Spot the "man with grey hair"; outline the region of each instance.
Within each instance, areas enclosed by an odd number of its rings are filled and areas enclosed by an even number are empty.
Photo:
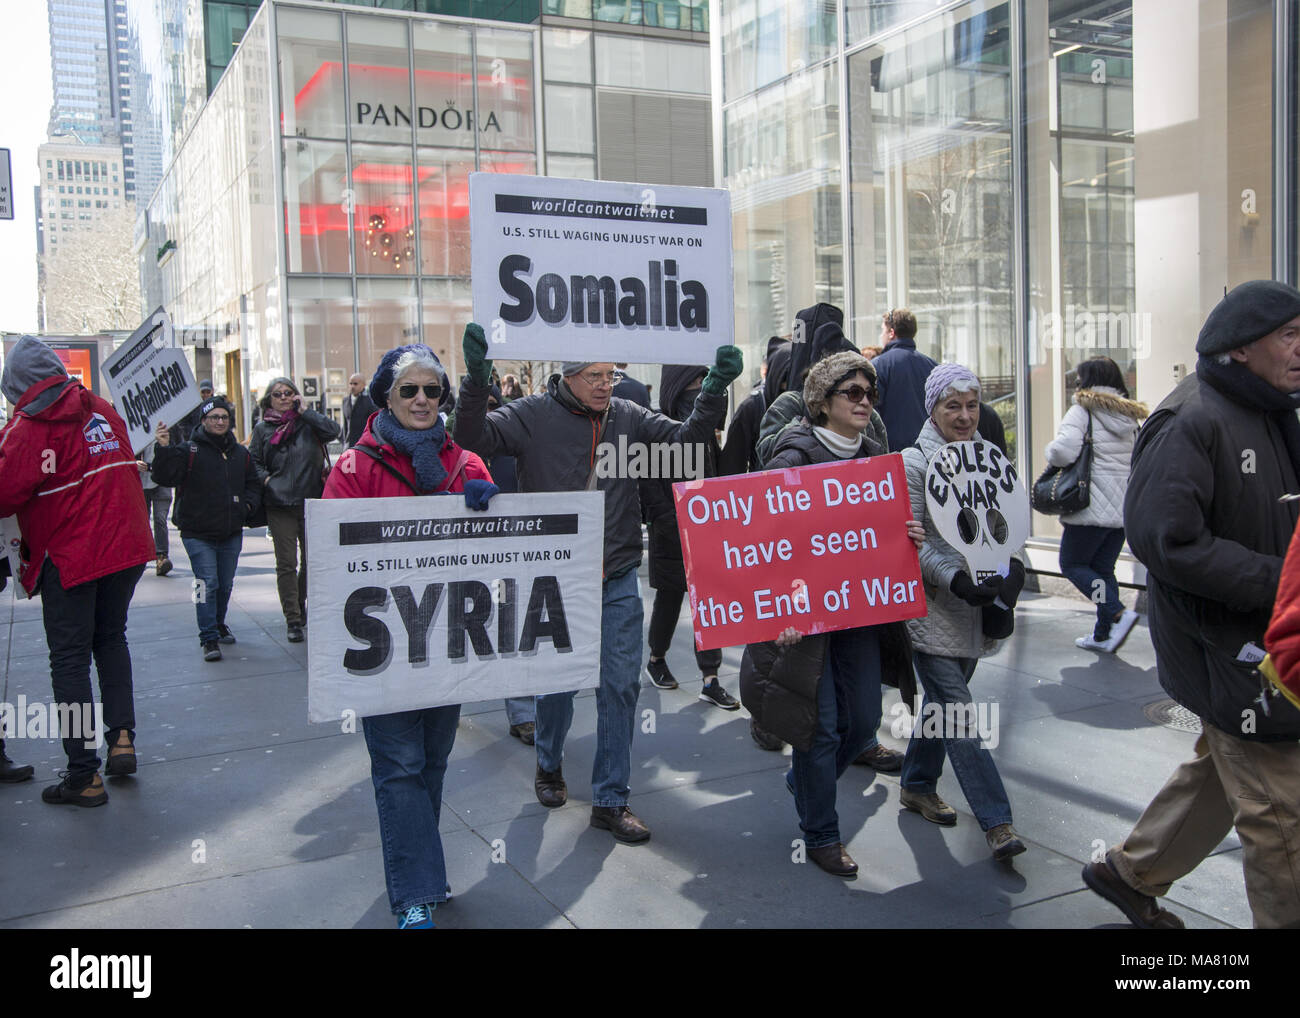
[[[1296,413],[1300,384],[1300,291],[1278,281],[1256,280],[1236,287],[1210,312],[1197,340],[1197,368],[1157,408],[1137,437],[1125,505],[1125,530],[1134,555],[1147,566],[1151,632],[1160,683],[1172,698],[1202,719],[1194,759],[1180,766],[1144,812],[1126,839],[1083,870],[1084,882],[1142,928],[1183,928],[1182,920],[1156,904],[1176,880],[1191,872],[1235,828],[1240,838],[1247,894],[1256,927],[1300,927],[1300,711],[1282,699],[1266,700],[1260,693],[1265,685],[1253,666],[1260,660],[1286,552],[1300,514],[1296,501],[1282,498],[1300,493],[1300,425]]]
[[[604,559],[602,594],[600,685],[596,691],[597,733],[592,772],[592,826],[610,831],[621,842],[644,842],[651,830],[629,810],[630,753],[640,681],[643,612],[637,576],[642,552],[638,480],[629,476],[602,477],[595,471],[601,445],[706,442],[713,434],[713,424],[725,412],[727,387],[742,372],[741,352],[734,346],[719,347],[690,416],[682,424],[611,395],[618,376],[613,363],[564,362],[562,373],[550,376],[546,390],[486,412],[492,368],[482,327],[472,322],[465,329],[463,345],[467,373],[461,384],[456,426],[457,441],[485,458],[503,454],[516,456],[520,492],[601,490],[605,494]],[[537,696],[535,742],[537,753],[535,793],[543,806],[560,807],[568,800],[561,765],[565,738],[572,721],[574,692]]]

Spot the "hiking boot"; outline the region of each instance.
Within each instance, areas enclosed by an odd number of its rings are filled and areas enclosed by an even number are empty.
[[[530,746],[535,745],[535,722],[525,722],[523,723],[509,726],[509,734],[513,737],[520,739],[523,744]]]
[[[986,840],[995,860],[1005,860],[1022,853],[1026,851],[1026,847],[1010,824],[1000,824],[985,832]]]
[[[845,849],[842,843],[807,849],[807,857],[827,873],[844,878],[854,878],[858,871],[858,866]]]
[[[900,789],[900,802],[904,808],[921,813],[923,817],[931,822],[945,826],[954,826],[958,818],[956,812],[934,793],[922,793]]]
[[[699,695],[699,699],[711,703],[720,708],[730,711],[737,711],[741,704],[725,690],[715,676],[711,681],[707,682]]]
[[[548,808],[556,808],[564,805],[567,801],[567,786],[562,774],[562,768],[558,768],[552,772],[545,771],[538,765],[536,769],[535,782],[535,793],[539,803]]]
[[[220,661],[222,658],[222,653],[218,645],[217,641],[207,641],[202,645],[204,661],[211,662]]]
[[[107,804],[108,797],[101,778],[98,772],[94,772],[89,779],[74,779],[69,771],[60,771],[59,776],[63,779],[59,784],[48,786],[42,791],[42,801],[51,804],[69,804],[84,807],[93,807]]]
[[[13,783],[24,781],[33,777],[35,768],[31,765],[18,765],[5,754],[3,741],[0,741],[0,782]]]
[[[853,762],[859,765],[869,766],[878,772],[885,773],[897,773],[901,771],[904,755],[878,744],[873,747],[862,752]]]
[[[120,729],[116,741],[109,747],[105,770],[105,774],[111,776],[123,776],[135,773],[137,769],[137,758],[130,733],[125,729]]]
[[[293,623],[287,624],[287,638],[289,642],[295,643],[299,643],[303,642],[304,638],[303,628],[301,624]]]
[[[756,722],[751,719],[750,733],[755,744],[761,749],[767,751],[781,751],[784,746],[783,740],[761,728]]]
[[[433,920],[432,912],[436,905],[430,904],[419,904],[406,909],[398,918],[398,930],[415,929],[435,929],[436,925]]]
[[[218,625],[219,637],[219,642],[222,644],[232,645],[238,642],[230,629],[226,624],[222,623]]]
[[[666,690],[677,689],[679,684],[667,666],[666,659],[661,659],[657,661],[650,660],[645,667],[645,672],[655,687]]]
[[[156,575],[161,577],[168,575],[173,568],[173,564],[167,556],[159,556],[156,561]]]
[[[617,807],[605,807],[593,806],[589,824],[594,828],[608,830],[617,840],[627,843],[637,843],[649,840],[651,833],[647,825],[632,813],[625,805]]]
[[[1184,923],[1180,918],[1158,905],[1156,899],[1131,888],[1120,876],[1108,860],[1101,862],[1093,862],[1083,866],[1082,877],[1087,887],[1121,910],[1134,926],[1144,929],[1184,929]]]

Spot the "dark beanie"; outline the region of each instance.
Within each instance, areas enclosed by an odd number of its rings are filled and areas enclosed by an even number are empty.
[[[213,411],[219,409],[224,409],[231,417],[233,422],[234,411],[231,404],[226,400],[220,396],[215,396],[201,403],[200,410],[200,419],[206,418]]]
[[[1272,280],[1254,280],[1235,287],[1211,311],[1200,332],[1195,351],[1202,355],[1222,354],[1255,342],[1300,315],[1300,291],[1284,283]]]
[[[439,384],[442,390],[439,407],[444,407],[450,395],[450,390],[445,371],[435,353],[426,344],[416,343],[403,345],[385,353],[370,383],[369,391],[372,401],[381,409],[387,409],[389,405],[389,393],[394,380],[394,370],[398,360],[407,352],[420,352],[431,358],[440,376]]]

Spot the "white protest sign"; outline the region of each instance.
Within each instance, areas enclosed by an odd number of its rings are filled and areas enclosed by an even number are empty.
[[[1028,495],[1014,466],[996,446],[982,441],[966,441],[946,444],[932,458],[926,476],[927,509],[942,537],[965,557],[975,583],[992,574],[1007,575],[1011,554],[1022,546],[1029,534],[1030,510]]]
[[[721,189],[480,173],[470,174],[473,310],[488,337],[491,358],[652,363],[712,364],[717,346],[732,344],[734,321],[730,195]]]
[[[25,599],[27,595],[26,591],[19,579],[21,575],[22,565],[20,550],[21,538],[21,533],[16,516],[11,516],[0,520],[0,536],[3,540],[10,568],[12,583],[16,599]]]
[[[174,343],[172,322],[161,306],[112,354],[105,360],[102,368],[113,402],[126,423],[132,449],[137,453],[154,440],[153,432],[158,422],[169,428],[200,404],[201,399],[198,387],[183,351]]]
[[[445,705],[590,688],[599,685],[604,511],[602,492],[495,496],[487,512],[470,511],[459,496],[308,500],[306,504],[308,564],[308,715],[312,722],[327,722]]]

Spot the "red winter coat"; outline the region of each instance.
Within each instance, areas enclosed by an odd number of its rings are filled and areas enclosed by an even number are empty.
[[[391,497],[413,495],[412,489],[391,474],[380,464],[365,454],[349,448],[335,463],[324,488],[323,498]],[[463,470],[446,489],[451,492],[463,492],[464,480],[476,478],[491,481],[491,476],[480,457],[459,447],[448,436],[440,452],[440,459],[444,468],[450,471],[463,451],[466,458]],[[357,444],[381,450],[386,462],[416,486],[415,470],[410,458],[391,445],[381,442],[371,429],[373,415]]]
[[[16,514],[23,536],[23,566],[20,580],[29,594],[35,589],[47,554],[57,568],[62,587],[70,588],[155,559],[155,548],[138,471],[124,421],[106,401],[73,382],[48,407],[32,415],[23,409],[45,390],[68,383],[66,376],[55,376],[31,386],[20,399],[14,417],[0,434],[0,518]]]
[[[1295,697],[1300,698],[1300,527],[1298,527],[1291,541],[1282,569],[1272,618],[1265,635],[1265,646],[1271,657],[1273,667],[1283,683]]]

